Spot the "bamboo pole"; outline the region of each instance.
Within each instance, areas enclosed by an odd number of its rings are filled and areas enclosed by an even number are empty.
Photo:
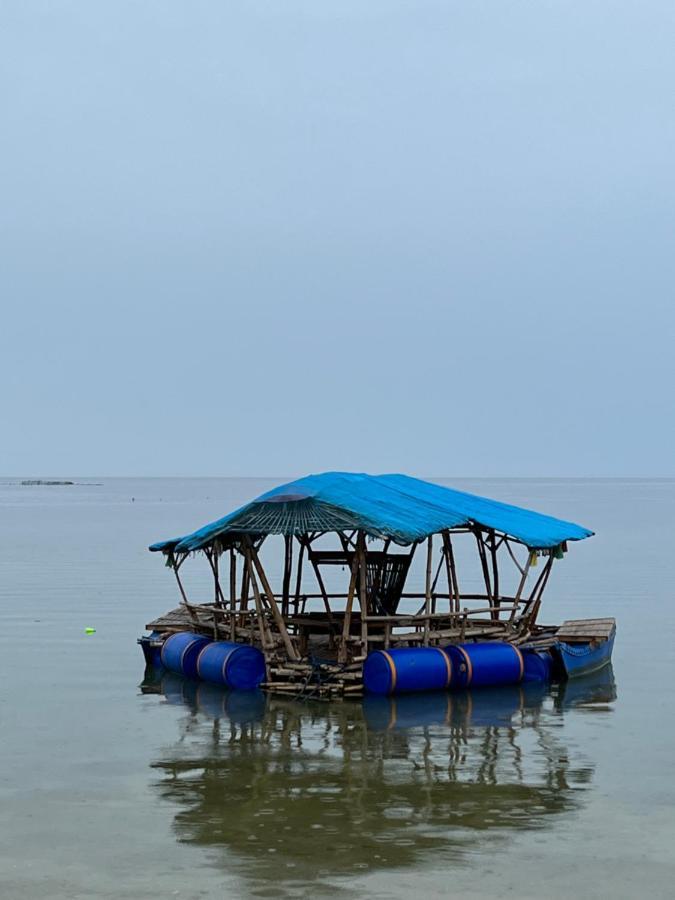
[[[549,578],[554,559],[553,555],[550,555],[539,580],[539,589],[531,611],[528,617],[527,622],[528,628],[532,628],[536,621],[542,600],[543,593]]]
[[[242,568],[241,595],[241,599],[240,610],[245,612],[248,608],[250,581],[250,568],[246,554],[242,551],[244,558]]]
[[[438,565],[431,587],[431,597],[432,601],[431,606],[431,612],[435,614],[436,612],[436,604],[437,598],[436,589],[444,561],[444,551],[442,550]]]
[[[257,615],[262,647],[264,652],[271,648],[272,650],[274,645],[271,639],[264,614],[262,599],[253,567],[249,564],[249,580],[253,592]],[[265,652],[266,667],[268,666],[267,653]],[[247,557],[250,550],[246,547]]]
[[[433,536],[429,535],[427,542],[427,555],[426,568],[425,591],[425,613],[424,636],[423,642],[426,647],[429,643],[429,637],[430,623],[429,616],[431,613],[431,601],[433,550]]]
[[[521,576],[516,593],[512,610],[509,619],[512,623],[514,621],[520,602],[521,596],[525,587],[530,568],[530,556],[528,553],[528,558],[525,565],[521,570]]]
[[[318,565],[311,556],[311,562],[319,587],[328,619],[331,623],[333,621],[333,617],[328,596],[322,576]],[[308,550],[308,556],[311,554]]]
[[[291,660],[296,660],[300,658],[293,644],[289,635],[283,618],[278,608],[275,597],[259,559],[257,551],[252,545],[249,539],[245,538],[245,547],[249,560],[252,560],[254,567],[258,574],[264,592],[268,600],[269,606],[287,652]]]
[[[443,534],[444,547],[448,569],[449,598],[451,610],[458,614],[460,603],[460,593],[456,570],[453,547],[449,531],[445,530]]]
[[[198,623],[199,621],[195,611],[189,602],[181,579],[179,575],[179,569],[187,557],[187,555],[183,555],[179,561],[173,556],[173,563],[172,567],[182,599],[182,603],[186,608],[193,622]]]
[[[494,614],[494,619],[499,619],[499,613],[498,608],[500,604],[499,585],[499,572],[497,556],[497,551],[496,536],[493,529],[490,533],[490,548],[492,567],[492,589],[493,593],[492,600],[492,605],[496,606],[497,610]]]
[[[522,575],[524,571],[524,569],[519,563],[511,547],[511,542],[506,538],[505,542],[507,549],[516,567]],[[528,562],[529,560],[529,552],[528,554]]]
[[[236,633],[236,554],[234,548],[230,548],[230,557],[230,640],[234,641]]]
[[[289,610],[290,583],[291,579],[293,555],[292,548],[293,535],[289,534],[284,536],[285,551],[283,580],[282,589],[282,615],[287,617]]]
[[[366,561],[365,533],[359,530],[358,548],[357,552],[359,556],[359,599],[361,619],[361,637],[362,653],[367,655],[368,651],[368,624],[367,620],[368,612],[367,602]]]
[[[218,557],[214,547],[210,549],[205,549],[204,552],[208,560],[214,576],[215,596],[215,605],[224,609],[226,605],[224,596],[220,585],[218,569]]]
[[[338,654],[338,661],[344,664],[347,660],[347,646],[350,633],[353,602],[356,588],[357,575],[359,570],[359,555],[355,552],[352,562],[349,586],[343,624],[342,640],[340,646]]]
[[[299,610],[300,596],[302,581],[302,576],[305,547],[305,544],[301,537],[298,537],[298,541],[300,545],[300,550],[298,560],[294,605],[295,609],[295,614],[297,615]]]
[[[475,530],[474,533],[476,539],[486,590],[487,596],[492,606],[493,596],[486,556],[485,548],[482,536],[479,530]]]
[[[174,562],[172,567],[182,598],[183,603],[189,610],[190,606],[188,601],[187,596],[185,591],[181,580],[178,571],[184,560],[184,558],[177,562],[174,557]]]

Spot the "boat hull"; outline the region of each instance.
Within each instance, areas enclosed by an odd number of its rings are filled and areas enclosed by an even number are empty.
[[[608,639],[599,644],[588,643],[582,644],[569,644],[561,641],[553,645],[565,678],[570,679],[585,676],[601,669],[610,663],[616,633],[612,633]]]

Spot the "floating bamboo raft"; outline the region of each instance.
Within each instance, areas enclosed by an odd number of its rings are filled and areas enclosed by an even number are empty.
[[[610,620],[567,622],[560,628],[539,626],[537,619],[554,560],[563,559],[570,541],[580,540],[593,534],[580,526],[401,475],[374,476],[329,472],[280,486],[229,515],[184,537],[154,544],[150,550],[163,553],[175,576],[183,603],[145,626],[160,639],[177,631],[192,631],[222,641],[248,643],[262,649],[266,667],[265,690],[283,694],[311,693],[320,697],[361,695],[363,662],[374,650],[439,646],[469,642],[504,641],[519,645],[547,646],[563,635],[566,642],[602,640]],[[206,558],[214,578],[213,603],[190,602],[179,570],[197,552]],[[484,593],[468,593],[460,588],[455,542],[467,541],[477,549]],[[260,557],[261,546],[272,534],[282,536],[284,565],[280,588],[274,591]],[[406,590],[410,566],[418,549],[424,552],[424,589],[416,594]],[[326,586],[326,567],[338,567],[345,572],[346,592],[330,593]],[[499,568],[502,560],[515,567],[512,594],[506,595]],[[302,581],[309,571],[319,591],[311,594]],[[331,536],[340,546],[326,550],[324,538]],[[399,611],[403,601],[418,610],[413,613]]]

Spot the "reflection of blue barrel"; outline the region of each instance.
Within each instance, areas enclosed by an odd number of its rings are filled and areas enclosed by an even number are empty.
[[[445,649],[452,661],[453,670],[456,676],[455,687],[471,687],[492,686],[517,683],[521,681],[524,673],[524,661],[521,651],[512,644],[505,642],[486,642],[447,646]]]
[[[524,696],[522,687],[514,685],[503,685],[492,688],[485,686],[478,690],[465,690],[452,694],[452,724],[461,727],[502,727],[510,725],[514,715],[523,708]]]
[[[161,683],[161,692],[169,704],[188,707],[192,712],[196,712],[197,704],[197,695],[198,683],[194,680],[165,670]]]
[[[433,725],[446,725],[450,722],[452,698],[451,693],[431,692],[426,694],[411,694],[394,697],[370,695],[365,696],[363,702],[364,715],[368,728],[375,731],[421,727]]]
[[[259,721],[263,718],[266,708],[266,695],[261,691],[235,691],[227,689],[222,686],[203,682],[199,686],[197,692],[197,705],[200,712],[214,719],[224,717],[237,724],[244,724]]]
[[[211,639],[200,635],[188,632],[177,632],[166,639],[161,650],[161,662],[169,670],[193,678],[197,677],[196,665],[198,656],[205,646],[211,643]]]
[[[223,641],[209,643],[203,648],[197,660],[196,669],[198,677],[211,683],[224,685],[237,690],[254,690],[265,680],[265,663],[263,654],[260,650],[249,645]]]
[[[449,687],[452,677],[452,666],[449,656],[439,647],[419,647],[417,648],[397,648],[388,650],[376,651],[368,655],[363,668],[363,681],[367,692],[383,695],[397,693],[420,691],[443,690]]]

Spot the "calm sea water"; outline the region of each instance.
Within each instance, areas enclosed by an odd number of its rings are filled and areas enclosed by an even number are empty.
[[[146,622],[177,603],[172,575],[145,547],[154,540],[187,532],[273,485],[274,481],[252,479],[75,479],[86,483],[68,487],[27,487],[7,478],[0,486],[0,673],[0,895],[4,898],[92,898],[345,896],[592,897],[672,896],[675,879],[675,727],[673,689],[675,625],[671,541],[675,516],[675,482],[648,480],[454,480],[454,485],[581,522],[596,530],[597,537],[574,546],[554,570],[544,608],[544,620],[613,615],[619,620],[613,672],[566,687],[427,697],[424,702],[302,703],[258,697],[238,698],[170,676],[145,682],[142,655],[135,642]],[[189,588],[195,595],[211,597],[205,564],[194,563]]]

